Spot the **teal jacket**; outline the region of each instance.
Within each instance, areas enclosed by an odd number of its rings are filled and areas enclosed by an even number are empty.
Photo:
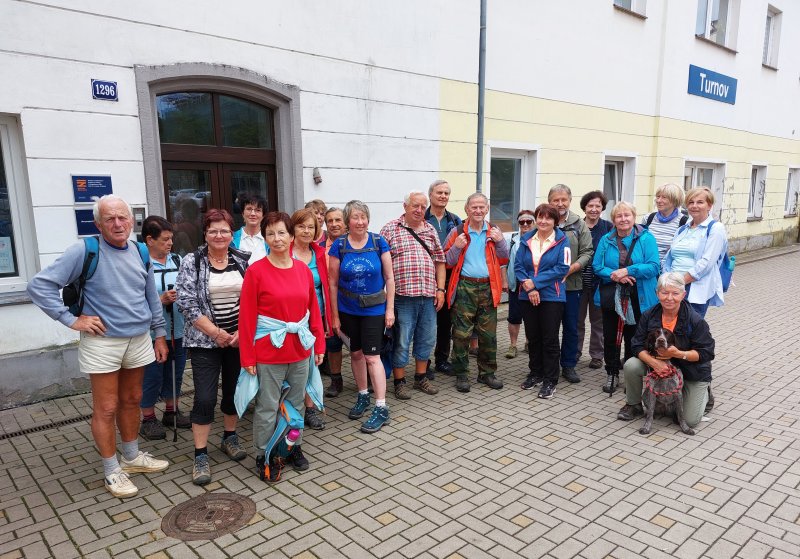
[[[635,225],[629,235],[621,240],[624,246],[629,248],[635,236],[639,238],[631,256],[631,264],[627,267],[629,275],[635,278],[641,313],[658,303],[656,292],[657,279],[660,273],[660,259],[656,239],[648,230],[640,225]],[[610,274],[619,268],[619,252],[616,239],[618,231],[614,228],[600,239],[594,255],[593,264],[594,273],[600,280],[600,285],[612,283]],[[594,294],[594,305],[600,306],[599,285]]]

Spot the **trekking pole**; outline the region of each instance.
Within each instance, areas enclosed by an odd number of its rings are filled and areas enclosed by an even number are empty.
[[[178,406],[178,395],[176,387],[176,356],[174,322],[174,309],[173,304],[167,305],[167,311],[170,317],[170,342],[172,350],[171,368],[172,376],[173,398],[174,403],[173,424],[173,443],[177,443],[177,428]],[[170,291],[174,288],[174,284],[168,284],[168,291]]]

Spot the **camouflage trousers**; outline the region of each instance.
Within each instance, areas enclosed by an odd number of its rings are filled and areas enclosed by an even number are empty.
[[[457,285],[456,293],[451,312],[453,347],[451,364],[456,375],[467,375],[469,367],[468,360],[468,354],[471,336],[474,329],[478,339],[478,354],[477,359],[479,374],[494,374],[497,369],[497,339],[496,335],[497,323],[497,310],[493,303],[490,284],[461,279]]]

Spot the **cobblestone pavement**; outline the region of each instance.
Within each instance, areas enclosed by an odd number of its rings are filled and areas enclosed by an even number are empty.
[[[662,558],[797,558],[800,554],[800,385],[796,378],[800,369],[800,298],[796,293],[800,251],[738,267],[727,307],[708,312],[717,345],[714,379],[717,407],[693,437],[683,435],[668,419],[657,419],[651,436],[638,435],[639,421],[627,423],[614,419],[624,397],[619,392],[610,398],[600,391],[604,373],[587,369],[583,359],[580,384],[560,383],[555,398],[546,402],[516,388],[524,376],[525,354],[505,360],[506,334],[500,335],[500,376],[507,386],[498,392],[476,384],[468,395],[457,394],[449,378],[436,379],[442,391],[434,397],[414,392],[412,401],[400,402],[389,396],[393,422],[375,435],[363,435],[345,413],[354,400],[353,382],[346,377],[345,393],[329,402],[326,430],[308,433],[303,447],[313,466],[302,474],[287,472],[283,482],[271,487],[256,479],[252,456],[239,463],[227,461],[219,449],[220,423],[214,425],[211,454],[214,481],[203,489],[190,484],[191,433],[183,431],[178,441],[144,442],[143,448],[174,463],[166,473],[134,477],[140,496],[123,502],[103,489],[100,465],[86,420],[29,434],[8,437],[20,430],[90,413],[87,396],[72,397],[0,412],[4,440],[0,440],[0,557],[304,557],[435,557]],[[175,505],[204,492],[238,492],[256,501],[258,513],[248,527],[213,541],[182,542],[166,536],[160,529],[162,517]],[[249,442],[251,426],[246,418],[241,433]]]

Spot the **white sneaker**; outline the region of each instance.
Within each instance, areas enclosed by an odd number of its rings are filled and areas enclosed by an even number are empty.
[[[119,468],[118,470],[105,477],[105,488],[114,496],[120,498],[132,497],[138,494],[138,489],[130,480],[127,474]]]
[[[154,458],[150,453],[139,451],[138,455],[132,460],[126,460],[123,455],[119,461],[124,472],[129,473],[147,473],[160,472],[166,470],[169,465],[168,461]]]

